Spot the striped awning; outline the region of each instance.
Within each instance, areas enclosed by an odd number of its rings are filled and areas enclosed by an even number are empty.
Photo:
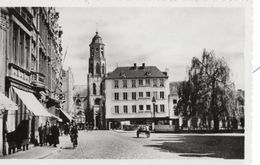
[[[51,115],[43,106],[32,93],[24,91],[21,90],[14,87],[13,88],[15,92],[22,101],[29,111],[30,111],[36,116],[42,116],[51,117]]]
[[[10,99],[0,92],[0,110],[18,110],[18,106]]]

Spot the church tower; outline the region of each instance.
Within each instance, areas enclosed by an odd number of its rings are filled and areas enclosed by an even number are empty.
[[[90,121],[93,125],[94,129],[100,129],[104,128],[104,118],[105,120],[104,113],[104,99],[103,95],[104,91],[104,80],[106,73],[106,62],[104,54],[104,49],[105,45],[102,41],[102,39],[99,35],[97,31],[96,34],[93,38],[89,46],[90,48],[89,66],[88,75],[88,98],[87,117]]]

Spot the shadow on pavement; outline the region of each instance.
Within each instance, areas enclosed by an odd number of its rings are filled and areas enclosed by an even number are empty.
[[[168,152],[179,153],[179,156],[186,157],[210,157],[214,158],[233,159],[244,159],[244,136],[213,136],[215,135],[209,136],[201,136],[191,135],[187,136],[183,135],[184,136],[178,136],[178,138],[171,139],[171,137],[168,137],[164,139],[154,139],[151,141],[159,142],[161,142],[153,145],[143,145],[146,147],[152,147],[157,149],[161,151],[162,152]]]
[[[71,147],[61,147],[61,149],[73,150],[74,149],[71,145]]]

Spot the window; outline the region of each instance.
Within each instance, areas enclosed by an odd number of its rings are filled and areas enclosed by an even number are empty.
[[[136,92],[132,92],[132,100],[136,100]]]
[[[93,87],[93,95],[96,95],[96,84],[94,82]]]
[[[143,110],[143,105],[139,105],[139,110]]]
[[[175,98],[173,101],[173,104],[177,104],[177,100]]]
[[[18,49],[17,51],[18,47],[18,28],[16,24],[13,24],[13,49],[14,61],[17,65],[18,61]]]
[[[174,115],[177,116],[179,115],[178,109],[177,111],[177,107],[176,105],[173,107]]]
[[[115,100],[119,100],[119,93],[114,93],[114,98]]]
[[[160,111],[163,112],[165,111],[164,106],[162,103],[160,106]]]
[[[158,105],[154,105],[154,111],[157,112],[158,112]]]
[[[123,88],[127,88],[127,80],[123,80]]]
[[[127,92],[124,92],[123,95],[123,100],[127,100]]]
[[[118,88],[118,80],[114,80],[114,88]]]
[[[160,99],[164,99],[164,92],[162,90],[160,93]]]
[[[124,105],[123,107],[124,113],[128,113],[128,109],[127,105]]]
[[[115,106],[115,113],[119,113],[119,106]]]
[[[103,63],[102,68],[102,74],[105,74],[105,67]]]
[[[164,79],[160,79],[160,87],[164,87]]]
[[[158,98],[157,95],[157,91],[154,91],[153,94],[153,98],[154,96],[156,100]]]
[[[136,87],[136,80],[132,80],[132,87]]]
[[[150,92],[146,92],[146,97],[150,97]]]
[[[139,81],[139,86],[143,86],[143,80],[141,78]]]
[[[153,87],[157,87],[157,79],[153,79]]]
[[[26,36],[26,43],[24,44],[26,44],[25,48],[26,60],[26,69],[29,70],[30,68],[29,69],[30,65],[29,67],[30,63],[29,60],[30,60],[29,56],[30,58],[30,48],[29,50],[30,46],[30,37],[28,36]]]
[[[100,105],[100,101],[102,101],[101,100],[99,98],[95,99],[95,103],[94,101],[95,105]]]
[[[135,113],[136,113],[136,105],[132,105],[132,112]]]
[[[96,74],[100,74],[101,73],[101,69],[99,68],[101,68],[99,63],[97,63],[96,66]]]
[[[23,68],[24,68],[25,54],[24,48],[25,44],[23,43],[25,43],[24,38],[25,36],[23,31],[21,29],[20,32],[20,40],[19,44],[20,42],[19,46],[20,56],[20,61],[19,65]]]
[[[143,98],[143,92],[139,92],[139,98]]]
[[[146,86],[150,86],[150,79],[146,79]]]
[[[146,105],[146,110],[151,110],[151,105]]]

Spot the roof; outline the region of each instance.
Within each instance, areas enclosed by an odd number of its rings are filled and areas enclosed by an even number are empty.
[[[118,67],[105,78],[108,79],[117,79],[134,78],[168,78],[167,74],[161,71],[155,66],[146,66],[142,65],[144,66],[134,66]]]
[[[73,96],[74,97],[76,97],[78,95],[81,97],[87,97],[87,85],[74,85]]]
[[[103,44],[102,39],[98,34],[98,32],[96,32],[96,34],[92,39],[91,45],[92,44]]]

